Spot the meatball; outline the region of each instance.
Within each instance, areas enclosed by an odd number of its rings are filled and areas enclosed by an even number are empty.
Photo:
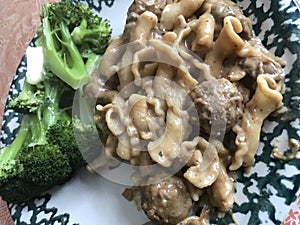
[[[148,217],[154,224],[158,224],[171,225],[176,224],[181,221],[187,217],[192,206],[192,201],[190,193],[187,190],[187,188],[182,179],[173,176],[154,184],[152,184],[142,187],[141,194],[141,206],[145,213]]]
[[[236,125],[241,118],[243,114],[243,110],[244,106],[243,101],[243,97],[236,86],[228,80],[224,78],[220,78],[222,79],[204,81],[194,88],[189,94],[193,101],[196,107],[198,113],[200,124],[200,128],[204,133],[213,135],[217,135],[225,125],[225,131],[229,131],[234,125]],[[214,130],[211,129],[213,126]]]

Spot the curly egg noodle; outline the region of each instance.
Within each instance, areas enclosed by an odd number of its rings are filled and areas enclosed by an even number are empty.
[[[96,115],[96,123],[102,130],[103,154],[88,165],[89,170],[101,173],[101,169],[107,167],[116,167],[123,163],[135,169],[132,177],[133,187],[124,192],[129,200],[135,200],[154,224],[209,224],[207,216],[214,206],[221,212],[227,212],[232,208],[234,201],[234,180],[230,174],[242,167],[251,167],[259,142],[261,128],[264,120],[273,112],[282,106],[283,62],[265,49],[258,38],[254,36],[250,19],[244,16],[238,8],[231,1],[203,0],[135,0],[129,8],[124,32],[111,41],[98,69],[85,90],[89,97],[97,98]],[[191,217],[192,208],[202,207],[202,213],[198,211]]]

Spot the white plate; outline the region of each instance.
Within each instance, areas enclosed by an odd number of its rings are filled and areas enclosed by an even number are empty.
[[[284,102],[286,106],[291,108],[292,112],[295,116],[293,120],[278,124],[279,119],[267,120],[263,129],[263,135],[254,167],[250,174],[241,176],[238,180],[236,187],[236,203],[233,208],[233,215],[237,221],[243,221],[239,224],[279,224],[287,216],[291,203],[295,201],[299,192],[300,176],[300,164],[299,153],[297,159],[287,163],[283,163],[270,157],[272,139],[279,138],[281,143],[285,143],[287,139],[292,137],[299,140],[299,89],[300,53],[299,10],[293,1],[286,0],[276,1],[267,0],[263,1],[237,0],[238,4],[253,21],[255,31],[269,50],[288,62],[284,70],[287,74],[286,85],[290,90],[285,94]],[[124,199],[121,195],[125,187],[107,180],[98,175],[93,175],[82,169],[72,180],[63,186],[51,190],[40,198],[18,205],[9,205],[14,220],[17,225],[36,224],[78,224],[82,225],[107,224],[140,225],[148,221],[143,212],[138,212],[134,204]],[[106,0],[98,1],[86,0],[85,2],[103,17],[110,20],[113,31],[112,36],[122,33],[125,22],[127,10],[132,1],[125,0]],[[3,125],[3,143],[9,143],[18,124],[12,111],[6,109]],[[10,95],[14,95],[20,88],[25,69],[24,62],[19,66]],[[232,218],[228,216],[224,220],[220,219],[217,224],[225,224]],[[288,148],[285,144],[281,148]]]

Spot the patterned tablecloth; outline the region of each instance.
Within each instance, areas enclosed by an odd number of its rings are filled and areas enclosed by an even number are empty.
[[[39,14],[41,7],[40,7],[45,0],[12,0],[8,1],[0,0],[0,60],[1,64],[0,71],[0,129],[1,131],[2,117],[7,95],[16,69],[25,49],[39,24]],[[292,204],[289,213],[281,225],[295,225],[300,224],[300,196],[299,194],[297,201]],[[12,225],[14,224],[10,216],[6,203],[0,199],[0,225]],[[300,0],[296,0],[300,3]]]

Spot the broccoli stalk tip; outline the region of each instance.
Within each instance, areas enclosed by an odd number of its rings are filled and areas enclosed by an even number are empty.
[[[23,169],[23,168],[21,164],[20,164],[18,160],[18,156],[22,147],[29,135],[29,117],[31,116],[25,116],[22,121],[20,128],[16,137],[12,143],[12,144],[1,149],[0,154],[0,180],[15,176],[21,171],[22,173]]]

